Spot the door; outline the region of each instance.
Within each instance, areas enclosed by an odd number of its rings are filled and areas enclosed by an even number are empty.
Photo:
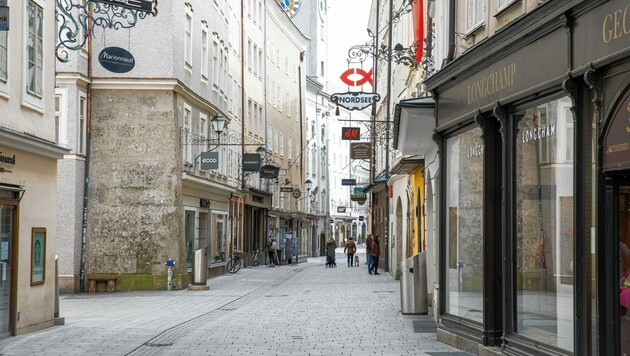
[[[11,284],[12,266],[13,262],[11,258],[11,254],[12,238],[14,235],[16,227],[16,207],[11,205],[4,205],[0,204],[0,337],[6,337],[11,335],[11,317],[12,313],[11,302]]]
[[[619,284],[614,293],[619,293],[619,303],[618,307],[619,325],[620,355],[630,355],[630,324],[630,182],[626,182],[619,185],[617,192],[617,201],[618,219],[617,240],[619,251]]]

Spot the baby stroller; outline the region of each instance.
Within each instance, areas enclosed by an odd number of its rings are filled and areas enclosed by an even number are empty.
[[[333,256],[327,256],[326,261],[325,267],[331,267],[329,268],[336,267],[335,257]]]

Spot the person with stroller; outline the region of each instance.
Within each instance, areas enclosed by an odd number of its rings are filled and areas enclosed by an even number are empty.
[[[336,241],[335,241],[333,237],[330,237],[327,242],[326,245],[326,255],[327,253],[326,265],[327,267],[331,267],[335,266],[336,268],[335,255],[335,251],[337,247]]]

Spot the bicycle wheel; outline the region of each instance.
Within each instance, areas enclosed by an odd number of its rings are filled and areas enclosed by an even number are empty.
[[[227,271],[232,274],[237,272],[240,270],[241,264],[240,260],[236,258],[234,258],[230,260],[227,265]]]

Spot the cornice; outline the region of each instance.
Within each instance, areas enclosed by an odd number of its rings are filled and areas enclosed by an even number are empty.
[[[67,85],[74,85],[84,87],[91,83],[90,78],[85,75],[81,73],[75,72],[58,72],[56,75],[56,84]]]
[[[57,145],[53,142],[51,142],[36,136],[6,128],[0,127],[0,141],[3,145],[34,154],[54,159],[62,159],[64,155],[70,153],[70,150]]]

